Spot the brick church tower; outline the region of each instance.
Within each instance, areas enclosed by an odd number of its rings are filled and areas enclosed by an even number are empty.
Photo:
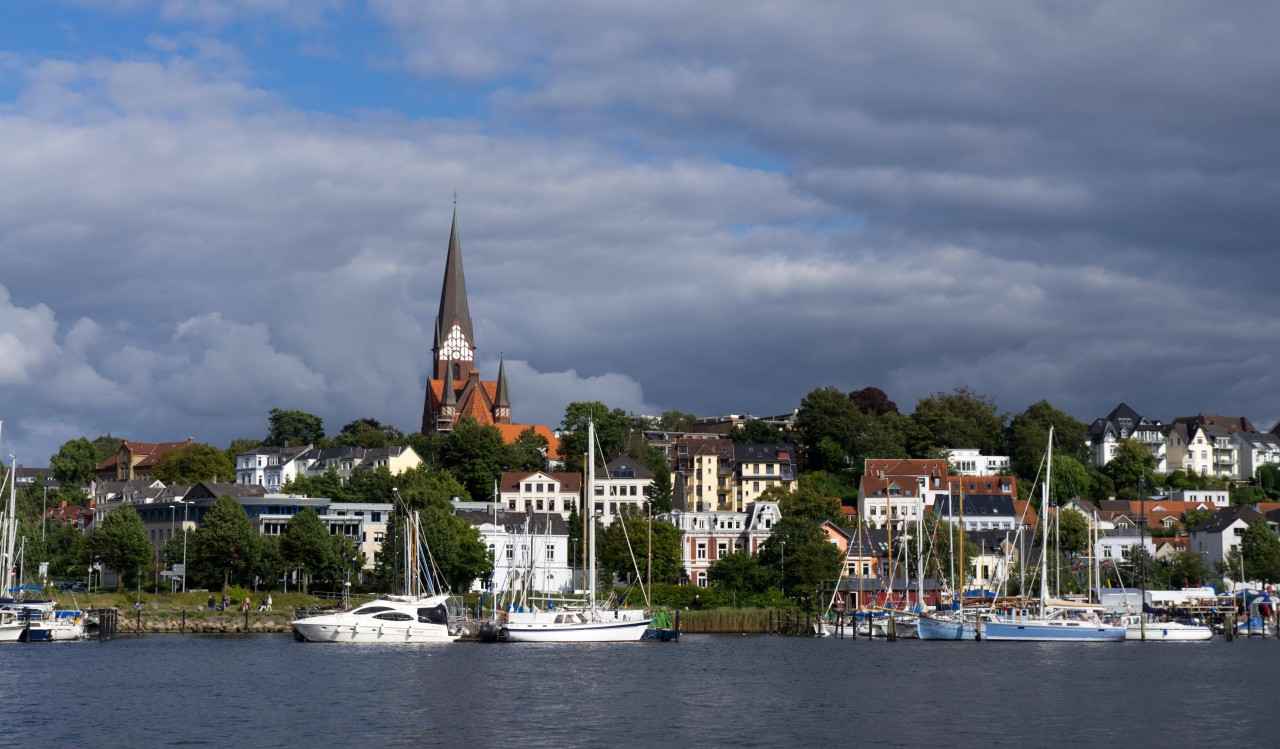
[[[504,362],[500,362],[497,381],[482,381],[475,365],[475,342],[468,304],[455,207],[438,312],[435,323],[432,372],[426,386],[421,432],[449,433],[461,418],[469,415],[481,424],[503,425],[511,424],[510,407]]]

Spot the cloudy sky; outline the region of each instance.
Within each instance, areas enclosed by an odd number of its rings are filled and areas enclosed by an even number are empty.
[[[633,412],[785,413],[815,386],[883,387],[907,412],[922,395],[969,385],[1013,413],[1044,397],[1086,422],[1124,401],[1156,419],[1204,411],[1246,415],[1267,429],[1280,417],[1280,321],[1276,316],[1280,226],[1280,6],[1269,2],[788,2],[299,0],[46,0],[0,8],[0,408],[6,452],[38,466],[66,439],[109,433],[149,441],[263,437],[271,407],[317,412],[330,431],[366,415],[412,430],[417,428],[455,189],[481,369],[490,378],[505,354],[517,421],[557,424],[567,401],[597,399]]]

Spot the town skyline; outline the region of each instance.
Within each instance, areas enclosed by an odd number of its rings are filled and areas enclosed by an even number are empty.
[[[1221,7],[1096,3],[1079,8],[821,5],[787,18],[767,4],[582,8],[532,14],[518,7],[434,8],[393,0],[317,3],[125,1],[34,4],[5,9],[0,39],[0,131],[12,145],[0,158],[0,395],[6,452],[39,466],[68,439],[106,434],[151,442],[193,438],[216,445],[263,436],[271,407],[316,412],[329,432],[366,416],[416,430],[455,193],[480,370],[491,378],[503,356],[516,422],[556,426],[570,401],[598,400],[633,413],[785,413],[816,387],[881,388],[907,413],[921,397],[967,385],[1012,414],[1043,398],[1087,424],[1121,402],[1162,421],[1202,412],[1245,415],[1266,431],[1279,420],[1280,338],[1268,282],[1276,273],[1271,91],[1280,63],[1265,36],[1278,11],[1265,4]]]

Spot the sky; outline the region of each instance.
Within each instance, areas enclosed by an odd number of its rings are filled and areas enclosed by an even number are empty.
[[[504,356],[516,422],[558,424],[569,401],[598,400],[633,413],[786,414],[816,387],[881,387],[908,413],[919,398],[965,385],[1012,414],[1043,398],[1087,423],[1124,401],[1151,419],[1203,413],[1245,415],[1267,430],[1280,418],[1280,324],[1274,287],[1280,272],[1280,44],[1280,5],[1268,2],[824,2],[505,0],[51,0],[0,3],[0,450],[39,466],[66,440],[108,434],[144,441],[261,439],[272,407],[320,414],[330,434],[357,417],[417,429],[455,197],[480,369],[490,379]]]

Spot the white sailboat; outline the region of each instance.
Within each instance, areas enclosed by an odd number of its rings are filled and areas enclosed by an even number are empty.
[[[585,604],[567,604],[561,609],[539,609],[531,605],[524,610],[506,612],[504,626],[506,639],[512,642],[625,642],[641,640],[652,619],[646,611],[602,606],[596,600],[595,518],[591,503],[595,477],[595,443],[594,422],[588,420],[587,482],[584,491],[584,521],[587,525],[587,584],[588,596]]]
[[[1050,426],[1046,459],[1046,470],[1043,484],[1040,519],[1043,529],[1040,571],[1040,611],[1017,610],[1002,614],[993,614],[984,623],[985,638],[989,640],[1004,641],[1117,642],[1126,640],[1125,627],[1103,623],[1098,615],[1102,608],[1091,604],[1076,604],[1064,601],[1051,601],[1048,596],[1047,566],[1049,542],[1047,509],[1049,505],[1051,480],[1053,428]]]

